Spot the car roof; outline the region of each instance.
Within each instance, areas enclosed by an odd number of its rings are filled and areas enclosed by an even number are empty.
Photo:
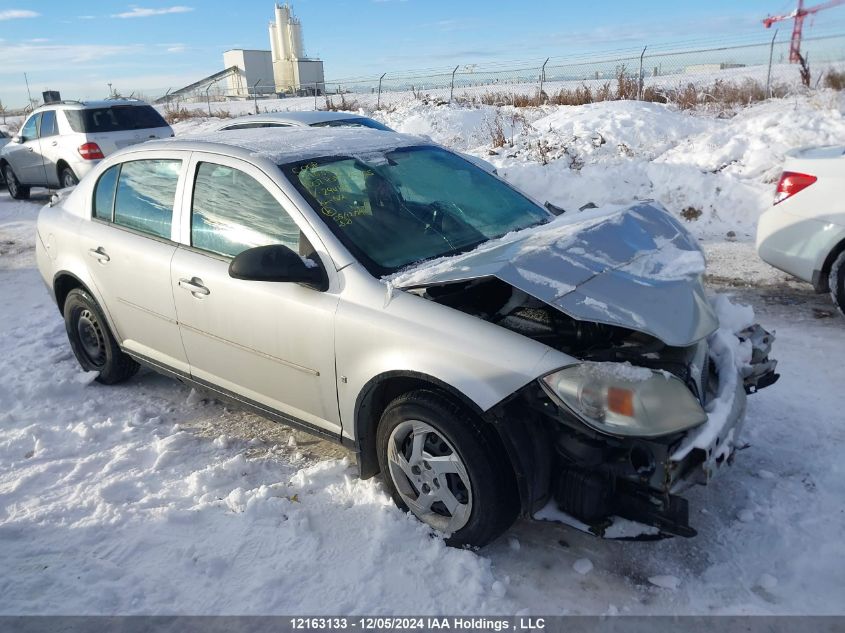
[[[338,127],[316,128],[291,127],[287,128],[255,128],[223,132],[217,131],[150,141],[135,147],[139,150],[178,149],[196,151],[208,151],[243,157],[256,156],[266,158],[277,164],[282,164],[326,156],[359,156],[403,147],[435,145],[431,141],[419,137],[361,127]]]
[[[148,106],[149,104],[141,100],[135,99],[107,99],[103,100],[80,101],[68,100],[43,104],[31,112],[34,113],[47,109],[67,109],[76,110],[105,108],[115,106]]]
[[[285,122],[306,125],[330,121],[354,119],[363,119],[368,118],[361,115],[349,112],[335,111],[287,111],[285,112],[278,112],[266,113],[255,115],[247,115],[233,120],[226,123],[229,124],[244,121],[266,121]]]

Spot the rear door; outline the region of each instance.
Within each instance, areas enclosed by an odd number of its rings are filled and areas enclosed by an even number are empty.
[[[144,153],[142,158],[126,160],[103,172],[96,183],[91,220],[80,232],[80,244],[91,275],[106,305],[116,330],[115,334],[123,347],[151,361],[188,373],[187,360],[180,336],[170,284],[170,264],[177,247],[173,236],[179,232],[173,221],[174,207],[181,196],[188,161],[186,152],[161,151]]]
[[[340,434],[335,372],[333,327],[339,296],[292,283],[261,282],[232,279],[228,273],[229,262],[236,254],[255,246],[281,242],[305,256],[319,259],[312,245],[325,252],[312,229],[299,219],[298,211],[266,174],[242,160],[193,151],[189,178],[194,190],[186,189],[183,203],[182,242],[173,259],[171,280],[181,332],[193,377],[218,386],[256,404],[275,410],[332,434]],[[330,278],[335,274],[329,262],[325,261]]]
[[[57,163],[60,157],[59,153],[61,149],[59,142],[58,132],[57,114],[55,110],[47,110],[42,113],[42,117],[39,129],[39,143],[43,162],[45,183],[50,186],[59,186],[58,170]]]

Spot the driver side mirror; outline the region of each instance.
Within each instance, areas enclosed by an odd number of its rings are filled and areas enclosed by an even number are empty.
[[[324,292],[328,287],[328,279],[322,266],[313,260],[305,259],[286,246],[278,244],[250,248],[242,252],[231,261],[228,271],[231,278],[255,281],[282,282],[299,283]]]
[[[21,143],[25,142],[26,138],[22,135],[15,135],[10,139],[10,143],[20,144]]]

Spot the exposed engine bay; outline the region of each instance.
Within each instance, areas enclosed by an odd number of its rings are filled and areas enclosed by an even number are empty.
[[[706,402],[709,367],[705,354],[701,354],[698,343],[687,347],[671,347],[654,337],[644,333],[616,326],[574,319],[546,303],[494,277],[489,277],[423,288],[413,291],[425,298],[477,317],[533,339],[579,359],[600,362],[629,362],[638,366],[669,371],[690,386],[702,403]],[[696,360],[700,361],[698,368],[694,367]]]

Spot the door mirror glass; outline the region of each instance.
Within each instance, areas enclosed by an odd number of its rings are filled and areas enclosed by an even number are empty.
[[[279,244],[274,244],[247,249],[236,256],[229,265],[229,274],[231,278],[254,281],[289,282],[300,283],[319,290],[325,290],[328,286],[328,281],[323,269],[316,261],[302,257],[286,246]]]

